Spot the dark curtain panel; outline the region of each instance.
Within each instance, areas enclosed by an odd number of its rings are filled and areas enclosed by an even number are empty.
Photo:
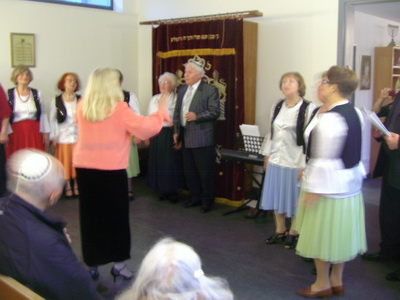
[[[203,65],[207,76],[204,80],[218,88],[219,92],[221,108],[221,115],[217,123],[217,144],[221,147],[231,149],[235,147],[236,132],[239,132],[239,125],[244,123],[243,44],[243,20],[222,20],[162,25],[153,29],[153,94],[159,93],[158,86],[158,76],[167,71],[175,74],[178,78],[179,85],[184,84],[183,76],[185,65],[191,59],[198,61]],[[243,165],[221,161],[217,166],[217,197],[232,200],[243,200]]]

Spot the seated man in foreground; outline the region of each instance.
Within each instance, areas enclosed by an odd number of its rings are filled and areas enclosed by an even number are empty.
[[[57,202],[62,192],[64,184],[63,173],[63,168],[59,161],[50,155],[41,151],[32,149],[24,149],[13,154],[7,162],[8,188],[12,195],[0,199],[0,273],[12,277],[46,299],[102,299],[96,293],[94,284],[84,266],[78,261],[69,244],[69,239],[65,233],[65,224],[44,214],[45,210]]]

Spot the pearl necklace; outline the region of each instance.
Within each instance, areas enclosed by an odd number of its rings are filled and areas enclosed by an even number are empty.
[[[19,93],[18,88],[16,88],[16,90],[18,97],[19,98],[21,102],[25,103],[29,101],[30,99],[31,92],[29,88],[29,93],[26,100],[23,100],[20,94]]]

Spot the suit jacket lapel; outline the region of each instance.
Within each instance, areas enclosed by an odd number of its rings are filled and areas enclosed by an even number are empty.
[[[197,106],[199,100],[200,101],[202,97],[202,89],[203,81],[201,81],[198,87],[193,96],[193,98],[189,108],[189,111],[193,111],[194,112]]]
[[[183,102],[184,96],[188,87],[186,84],[185,86],[184,86],[180,89],[178,93],[177,106],[179,106],[180,110],[181,110]]]

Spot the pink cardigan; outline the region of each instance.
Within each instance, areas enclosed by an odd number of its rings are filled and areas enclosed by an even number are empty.
[[[127,168],[130,149],[130,136],[133,135],[142,140],[147,139],[159,133],[163,125],[163,121],[171,122],[166,108],[161,108],[155,113],[147,117],[139,115],[133,112],[125,102],[118,102],[112,115],[102,121],[94,122],[90,122],[83,117],[82,108],[83,99],[77,104],[76,111],[76,118],[78,130],[78,139],[73,152],[73,167],[106,170],[118,170]]]

